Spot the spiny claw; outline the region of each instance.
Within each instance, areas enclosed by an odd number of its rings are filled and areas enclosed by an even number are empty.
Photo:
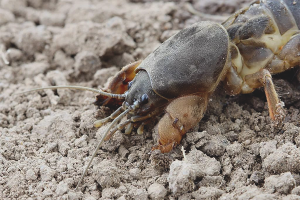
[[[284,103],[283,102],[279,102],[281,103],[276,104],[276,110],[274,118],[275,116],[274,124],[275,122],[275,126],[280,126],[282,123],[286,115],[285,111],[283,107],[284,107]]]

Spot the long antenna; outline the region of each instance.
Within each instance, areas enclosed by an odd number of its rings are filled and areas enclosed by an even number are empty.
[[[85,169],[84,170],[84,171],[75,189],[76,191],[82,181],[87,172],[87,171],[91,164],[98,151],[104,140],[108,134],[109,132],[116,123],[130,111],[133,109],[129,108],[123,112],[117,117],[115,118],[109,126],[104,134],[102,134],[102,136],[96,148],[93,153],[92,157],[89,162]]]
[[[17,94],[22,94],[36,91],[40,91],[46,89],[72,89],[85,90],[100,94],[100,95],[107,96],[112,98],[121,99],[125,99],[126,97],[126,95],[124,94],[114,94],[102,91],[103,90],[100,90],[92,88],[80,86],[51,86],[47,87],[37,88],[22,92],[21,92]]]

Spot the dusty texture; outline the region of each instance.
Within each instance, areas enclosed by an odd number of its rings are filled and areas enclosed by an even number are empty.
[[[99,138],[107,126],[97,129],[93,127],[93,122],[110,114],[111,110],[105,107],[97,108],[92,104],[95,99],[93,93],[80,91],[61,90],[53,91],[49,90],[24,94],[16,94],[32,88],[53,85],[79,85],[98,88],[104,87],[108,79],[126,64],[145,57],[163,41],[179,30],[199,20],[220,20],[244,5],[247,1],[193,0],[191,6],[203,13],[200,18],[184,1],[173,2],[149,0],[110,0],[104,1],[82,0],[0,0],[0,50],[4,52],[9,65],[0,57],[0,199],[99,199],[225,199],[300,199],[300,131],[299,122],[300,90],[299,85],[300,77],[299,68],[274,77],[276,86],[282,99],[286,104],[287,118],[281,128],[275,128],[271,123],[263,90],[259,89],[252,94],[229,97],[222,94],[222,85],[218,89],[217,95],[211,97],[208,110],[197,128],[185,136],[181,144],[168,154],[162,154],[156,151],[151,152],[151,147],[155,144],[156,130],[153,125],[146,127],[145,135],[136,135],[126,136],[119,131],[101,147],[78,191],[74,191],[84,167],[88,162]],[[186,151],[185,159],[181,150],[182,145]]]

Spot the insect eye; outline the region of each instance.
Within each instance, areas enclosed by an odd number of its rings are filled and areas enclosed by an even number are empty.
[[[128,83],[128,91],[130,89],[133,83],[132,81]]]
[[[142,104],[144,104],[148,103],[148,95],[146,94],[144,94],[142,95],[140,100]]]

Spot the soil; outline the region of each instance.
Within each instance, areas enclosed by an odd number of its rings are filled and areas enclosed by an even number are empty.
[[[96,88],[103,88],[109,79],[128,63],[144,58],[165,40],[183,28],[201,20],[221,21],[240,8],[246,5],[251,1],[234,0],[230,1],[221,0],[166,1],[144,0],[85,0],[0,0],[0,49],[6,59],[0,59],[0,199],[182,199],[300,199],[300,119],[299,115],[300,97],[300,78],[299,67],[274,77],[274,81],[281,98],[284,102],[287,115],[282,127],[275,128],[270,119],[263,89],[258,89],[252,94],[230,97],[223,94],[221,85],[211,98],[207,112],[198,126],[188,133],[174,150],[167,154],[150,150],[156,143],[157,133],[155,124],[147,126],[143,135],[132,134],[128,136],[119,131],[101,147],[78,190],[75,187],[96,146],[98,140],[107,126],[97,129],[93,127],[93,121],[106,117],[113,111],[106,107],[97,107],[93,105],[95,94],[87,91],[61,90],[48,90],[22,94],[18,93],[34,88],[55,85],[77,85]]]

